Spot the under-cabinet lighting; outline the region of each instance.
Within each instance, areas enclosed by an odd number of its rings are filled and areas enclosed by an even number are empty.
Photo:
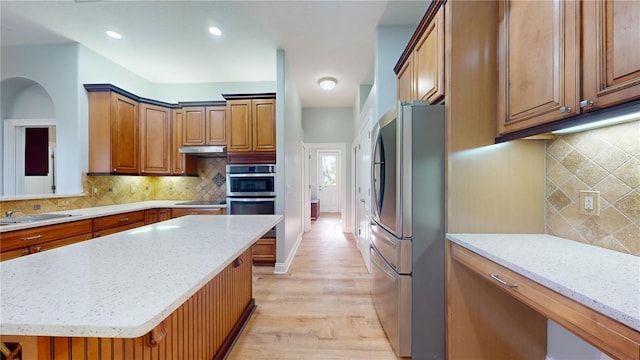
[[[209,27],[209,31],[212,35],[216,36],[220,36],[222,35],[222,31],[219,28],[215,27]]]
[[[589,130],[607,126],[614,125],[637,120],[640,120],[640,110],[639,112],[635,112],[598,121],[591,123],[576,126],[560,130],[552,131],[553,134],[566,134]]]
[[[110,37],[114,39],[120,40],[122,39],[122,35],[117,32],[109,30],[105,33]]]

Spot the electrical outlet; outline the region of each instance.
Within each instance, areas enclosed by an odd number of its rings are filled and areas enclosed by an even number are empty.
[[[130,191],[131,193],[135,193],[136,192],[136,188],[135,185],[131,184],[130,187]]]
[[[70,201],[66,199],[59,199],[58,202],[58,206],[68,206],[70,203]]]
[[[600,216],[600,195],[599,191],[580,191],[579,199],[580,213],[593,216]]]
[[[99,190],[97,187],[93,187],[93,193],[96,194],[100,191]]]

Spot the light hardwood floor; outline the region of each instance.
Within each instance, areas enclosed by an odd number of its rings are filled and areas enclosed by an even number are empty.
[[[303,236],[302,242],[287,274],[275,275],[272,267],[254,267],[254,294],[258,307],[227,359],[381,359],[397,359],[380,325],[369,294],[369,276],[352,235],[342,233],[339,214],[322,213],[316,221],[312,223],[311,231]]]

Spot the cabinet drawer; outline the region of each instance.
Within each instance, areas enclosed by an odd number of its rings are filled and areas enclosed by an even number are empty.
[[[128,230],[143,226],[145,225],[144,218],[143,220],[138,222],[132,223],[128,223],[124,225],[110,228],[93,232],[93,238],[101,237],[104,236],[117,233]]]
[[[77,235],[92,233],[92,224],[91,220],[77,221],[53,225],[44,226],[33,228],[3,233],[0,244],[3,251],[16,249],[28,246],[36,245],[55,240],[71,237]]]
[[[456,244],[451,243],[451,257],[456,261],[484,277],[488,281],[546,317],[558,323],[609,355],[615,358],[623,358],[636,359],[640,358],[640,333],[604,315],[535,282],[462,247]]]
[[[274,265],[276,260],[276,239],[272,238],[261,238],[252,246],[252,250],[253,260],[254,265]]]
[[[97,218],[93,219],[93,230],[94,232],[115,227],[119,227],[125,225],[138,222],[144,222],[145,218],[145,211],[134,211],[136,212],[131,212]]]
[[[75,236],[63,239],[52,241],[43,244],[32,246],[30,248],[30,254],[37,253],[35,252],[40,252],[64,246],[69,245],[91,239],[93,235],[90,233]]]
[[[171,217],[174,218],[189,215],[219,215],[223,214],[223,208],[173,208],[171,212],[172,212]]]

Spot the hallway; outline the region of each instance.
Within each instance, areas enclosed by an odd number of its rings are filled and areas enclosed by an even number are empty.
[[[235,359],[384,359],[397,359],[377,319],[369,293],[369,278],[353,236],[342,233],[340,213],[322,213],[312,225],[310,232],[305,234],[288,273],[283,275],[274,275],[272,267],[254,267],[254,295],[258,306],[228,358]]]

